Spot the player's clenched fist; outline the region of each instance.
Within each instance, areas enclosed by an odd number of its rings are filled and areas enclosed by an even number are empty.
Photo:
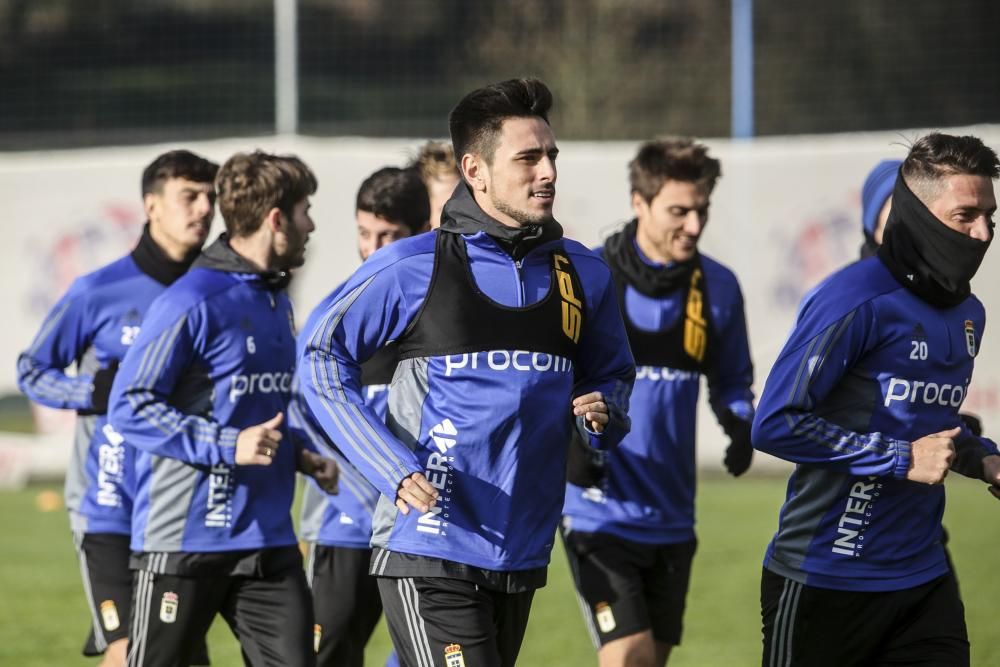
[[[270,465],[278,449],[282,434],[279,428],[283,421],[283,412],[278,412],[274,417],[260,424],[246,428],[239,433],[236,444],[235,461],[237,465]]]
[[[575,416],[583,416],[587,423],[587,427],[592,431],[596,433],[602,433],[605,425],[609,422],[609,413],[607,403],[603,400],[603,396],[601,392],[592,392],[578,397],[573,400],[573,411]]]
[[[957,427],[948,430],[924,436],[911,444],[911,457],[910,466],[906,478],[910,480],[927,484],[939,484],[945,479],[955,455],[954,439],[962,430]]]
[[[993,496],[1000,499],[1000,456],[996,455],[991,455],[983,458],[983,478],[989,485],[988,489]]]
[[[298,470],[304,474],[313,478],[324,492],[335,495],[339,493],[338,483],[339,479],[339,467],[334,460],[302,448],[299,453]]]

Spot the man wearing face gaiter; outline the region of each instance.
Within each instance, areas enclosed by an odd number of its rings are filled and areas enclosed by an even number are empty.
[[[778,529],[765,554],[761,591],[764,665],[924,664],[969,665],[969,647],[963,608],[940,541],[945,497],[942,483],[949,470],[986,481],[993,496],[1000,497],[1000,456],[993,441],[973,435],[957,415],[968,390],[985,323],[984,308],[969,288],[993,237],[994,183],[1000,171],[997,155],[977,138],[934,134],[916,140],[898,172],[883,243],[877,254],[835,273],[805,298],[792,331],[767,380],[753,425],[754,447],[795,463]]]

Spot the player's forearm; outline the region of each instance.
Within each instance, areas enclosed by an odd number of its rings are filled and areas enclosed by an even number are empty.
[[[217,422],[203,417],[184,414],[169,405],[166,401],[147,390],[126,390],[119,395],[112,395],[108,420],[130,445],[154,455],[177,459],[189,464],[209,467],[222,464],[235,465],[235,448],[240,429],[221,425]]]
[[[910,463],[910,442],[889,437],[881,433],[857,433],[810,413],[791,408],[773,410],[762,400],[752,426],[752,443],[755,449],[794,463],[827,468],[855,475],[891,475],[904,479]]]
[[[311,412],[325,433],[326,439],[336,443],[342,452],[367,480],[388,497],[394,498],[401,480],[422,469],[414,453],[396,438],[372,409],[366,406],[356,387],[357,379],[350,380],[356,372],[353,364],[343,364],[308,350],[302,360],[308,367],[303,376],[302,393]]]
[[[62,369],[54,368],[26,355],[22,355],[18,360],[18,388],[33,402],[50,407],[60,409],[85,410],[91,408],[92,377],[88,375],[72,377],[67,375]]]

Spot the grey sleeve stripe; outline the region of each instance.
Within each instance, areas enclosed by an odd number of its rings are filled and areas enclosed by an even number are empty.
[[[324,348],[325,341],[332,339],[334,333],[347,311],[356,301],[376,277],[373,276],[336,302],[333,307],[317,327],[309,343],[310,348],[319,350]],[[347,397],[341,391],[337,396],[338,400],[343,400]],[[321,362],[314,362],[313,367],[322,366]],[[326,389],[336,389],[333,387],[322,387]]]
[[[143,407],[135,409],[135,414],[165,434],[171,434],[178,430],[192,431],[191,436],[194,440],[212,445],[221,443],[217,442],[219,429],[217,424],[201,417],[194,415],[185,415],[164,403],[155,401],[152,392],[137,392],[133,395]],[[143,396],[148,399],[143,401]]]
[[[181,330],[186,324],[188,315],[184,314],[173,326],[161,333],[154,345],[149,348],[154,351],[143,358],[143,362],[148,364],[145,370],[141,367],[137,373],[137,383],[142,383],[150,389],[155,382],[155,378],[162,372],[168,353],[174,346]]]
[[[833,348],[853,321],[856,311],[851,311],[845,317],[829,326],[823,333],[812,340],[800,364],[795,382],[792,387],[789,398],[790,402],[794,405],[801,405],[812,379],[819,371]],[[816,362],[811,363],[814,358]]]
[[[52,312],[45,320],[32,345],[28,350],[28,354],[32,356],[36,355],[42,344],[51,334],[53,330],[58,326],[65,315],[71,303],[68,299],[60,309]]]
[[[851,311],[840,320],[832,324],[821,334],[811,341],[799,366],[797,375],[788,399],[790,408],[808,411],[812,407],[808,400],[808,390],[814,377],[818,375],[829,356],[831,351],[851,325],[857,311]],[[794,434],[841,453],[846,453],[855,450],[868,450],[884,452],[891,446],[891,442],[883,442],[877,438],[869,442],[861,439],[854,433],[827,423],[821,419],[804,413],[799,420],[786,411],[785,418],[790,431]]]
[[[181,414],[156,398],[152,391],[157,378],[164,368],[169,351],[173,348],[180,333],[188,320],[185,314],[171,327],[163,331],[160,335],[144,352],[136,377],[126,390],[128,395],[130,405],[137,416],[161,431],[168,434],[182,427],[184,421],[189,421],[194,427],[194,439],[210,444],[215,444],[217,432],[215,425],[196,417],[182,418]]]
[[[374,432],[364,419],[364,415],[357,406],[346,403],[334,403],[327,406],[331,418],[339,424],[342,432],[349,442],[349,446],[380,475],[391,484],[397,484],[410,473],[401,463],[397,468],[393,468],[378,445],[372,445],[358,429],[354,420],[361,420],[379,443],[383,442]],[[354,419],[350,415],[354,412]]]
[[[793,434],[800,436],[839,453],[849,453],[853,451],[872,451],[884,454],[894,445],[889,439],[883,440],[880,433],[875,433],[871,439],[863,438],[853,432],[841,429],[815,417],[809,417],[795,423],[790,415],[786,415],[789,427]]]
[[[312,361],[312,378],[316,385],[316,390],[328,415],[338,426],[349,442],[345,443],[356,451],[375,471],[392,484],[398,483],[407,470],[402,460],[395,456],[365,417],[361,410],[347,399],[339,373],[339,368],[336,358],[325,364],[319,358]],[[325,342],[331,339],[347,311],[375,278],[372,276],[336,303],[310,340],[310,348],[323,349]],[[378,443],[372,447],[371,442]],[[362,423],[360,429],[357,422]]]
[[[850,326],[856,313],[853,311],[843,318],[829,339],[823,346],[812,369],[811,377],[818,375],[822,370],[832,350],[843,336]]]
[[[61,401],[85,400],[90,394],[90,383],[80,381],[80,377],[72,378],[64,375],[56,376],[49,372],[54,370],[36,363],[34,358],[24,355],[18,360],[18,373],[24,383],[32,387],[37,394],[50,400]]]

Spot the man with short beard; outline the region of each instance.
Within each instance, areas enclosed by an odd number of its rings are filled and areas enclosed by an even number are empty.
[[[65,495],[93,625],[83,654],[103,656],[100,667],[118,667],[125,664],[133,577],[129,567],[134,454],[107,423],[108,394],[120,361],[135,340],[150,303],[189,269],[207,238],[214,215],[215,190],[213,183],[219,165],[188,151],[174,149],[157,157],[143,172],[141,186],[147,222],[137,246],[129,255],[76,280],[48,315],[31,347],[18,358],[18,385],[25,394],[38,404],[77,411],[76,439],[66,476]],[[194,664],[208,664],[203,645]],[[66,368],[76,365],[76,375],[66,374]]]
[[[376,575],[393,641],[404,665],[514,665],[521,644],[534,591],[543,585],[564,492],[567,443],[574,427],[590,447],[614,446],[628,430],[627,407],[634,370],[607,265],[582,245],[565,239],[553,216],[558,148],[547,118],[553,97],[539,80],[523,79],[497,83],[468,93],[449,115],[452,140],[464,182],[444,207],[442,226],[435,232],[399,241],[372,256],[347,282],[325,312],[303,335],[308,339],[300,358],[303,392],[322,427],[381,494],[374,518],[371,573]],[[360,365],[390,341],[398,347],[400,362],[389,391],[388,427],[360,396]]]
[[[765,384],[751,434],[755,448],[795,463],[779,525],[765,555],[761,589],[764,665],[924,664],[969,665],[969,647],[963,607],[940,540],[945,498],[942,482],[950,469],[987,482],[994,496],[1000,497],[1000,458],[995,442],[973,435],[958,413],[968,389],[985,324],[985,310],[969,286],[993,238],[994,182],[1000,169],[996,153],[977,138],[933,133],[914,142],[895,179],[888,221],[876,256],[855,263],[834,274],[805,298],[795,325]]]
[[[290,441],[284,419],[291,397],[295,352],[294,318],[286,290],[291,270],[303,265],[308,238],[313,229],[309,199],[318,186],[312,171],[298,158],[258,152],[231,156],[216,177],[219,206],[228,232],[206,249],[189,272],[152,303],[139,335],[116,376],[109,401],[109,421],[137,454],[131,549],[136,577],[128,659],[130,667],[172,666],[183,663],[219,613],[239,640],[245,660],[252,665],[311,667],[315,662],[310,633],[313,624],[309,593],[290,516],[297,468],[322,480],[328,489],[335,485],[335,464],[302,446],[309,444],[300,434]]]
[[[696,550],[695,517],[697,404],[703,375],[707,381],[710,405],[730,439],[723,461],[730,474],[740,476],[750,467],[753,451],[750,441],[753,373],[741,289],[733,271],[700,251],[699,240],[709,220],[710,201],[722,167],[705,146],[689,138],[665,138],[644,143],[629,166],[633,220],[606,240],[600,251],[612,270],[631,348],[638,368],[630,404],[631,432],[614,451],[596,458],[580,447],[572,446],[562,532],[570,568],[601,667],[665,666],[673,647],[680,644],[692,560]]]

